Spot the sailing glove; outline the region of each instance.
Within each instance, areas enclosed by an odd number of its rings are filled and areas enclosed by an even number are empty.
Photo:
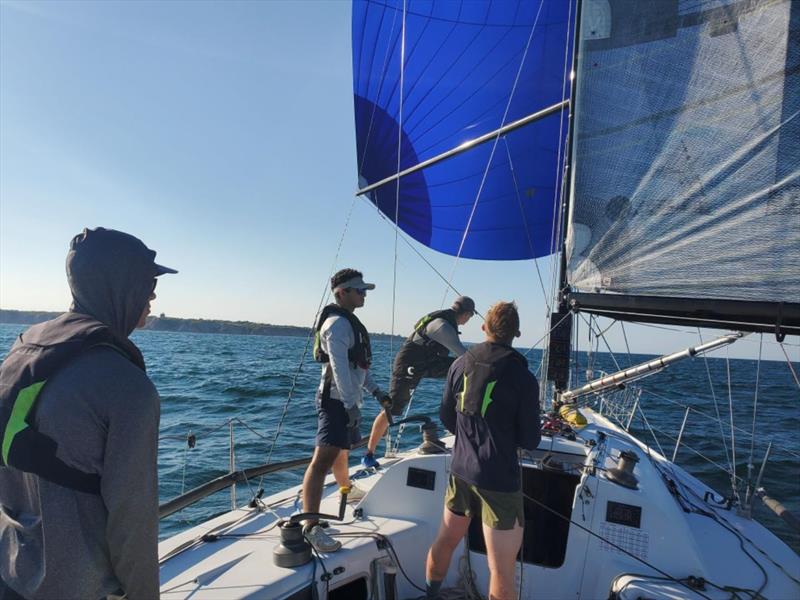
[[[391,409],[393,402],[392,398],[387,394],[379,389],[372,393],[383,409]]]
[[[360,409],[357,404],[347,410],[347,424],[348,430],[359,426],[361,419],[361,413]]]

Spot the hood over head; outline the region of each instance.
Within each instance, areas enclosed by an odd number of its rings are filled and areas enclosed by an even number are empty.
[[[86,314],[107,325],[116,335],[126,338],[133,332],[148,302],[154,287],[155,277],[165,273],[178,272],[154,263],[156,252],[147,248],[143,242],[134,236],[118,231],[99,227],[95,229],[86,229],[72,239],[66,261],[67,277],[72,296],[71,311]]]

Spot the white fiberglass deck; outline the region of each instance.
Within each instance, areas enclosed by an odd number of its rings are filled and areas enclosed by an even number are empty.
[[[649,598],[730,598],[730,593],[713,586],[759,591],[766,598],[800,598],[800,584],[790,578],[800,579],[800,558],[764,527],[704,498],[707,487],[591,410],[585,411],[590,422],[573,441],[561,435],[543,438],[538,451],[527,454],[523,461],[523,489],[560,514],[567,512],[572,524],[531,501],[526,502],[526,534],[521,586],[523,598],[607,598],[612,585],[623,599],[646,591]],[[373,534],[388,537],[405,574],[417,585],[424,585],[424,558],[440,524],[449,465],[449,454],[423,455],[412,452],[385,462],[382,470],[357,480],[369,492],[359,505],[360,517],[353,517],[354,504],[348,508],[344,523],[331,522],[330,533],[357,537],[340,537],[342,550],[320,557],[331,579],[322,582],[323,566],[316,560],[294,570],[273,566],[272,550],[280,542],[276,521],[300,511],[297,486],[263,500],[269,511],[244,508],[226,514],[162,542],[159,549],[162,558],[161,579],[163,598],[310,598],[311,586],[316,586],[321,598],[383,598],[373,586],[376,560],[393,555]],[[616,466],[620,450],[634,451],[639,459],[633,472],[639,482],[635,490],[608,480],[606,469]],[[484,554],[471,550],[469,557],[475,587],[485,595],[489,578]],[[464,585],[465,555],[463,544],[456,551],[445,586]],[[334,514],[338,511],[339,492],[330,477],[321,511]],[[399,570],[396,577],[398,598],[418,597],[420,593]],[[685,585],[689,576],[709,582],[695,592]]]

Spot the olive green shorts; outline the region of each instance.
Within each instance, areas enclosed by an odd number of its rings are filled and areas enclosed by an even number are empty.
[[[516,522],[524,526],[524,518],[523,497],[521,491],[511,492],[500,492],[482,489],[470,484],[451,474],[445,496],[445,505],[447,509],[456,514],[473,518],[480,517],[483,524],[493,529],[500,530],[511,530]]]

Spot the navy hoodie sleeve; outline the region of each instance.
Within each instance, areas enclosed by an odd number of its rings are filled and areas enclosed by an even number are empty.
[[[524,449],[531,450],[537,448],[541,438],[541,429],[539,409],[539,392],[538,383],[535,377],[526,368],[519,378],[522,387],[517,412],[517,429],[516,433],[518,446]]]
[[[463,360],[459,358],[454,361],[449,370],[440,408],[440,419],[447,430],[455,435],[457,418],[456,411],[456,405],[457,395],[460,391],[462,382],[463,368]]]

